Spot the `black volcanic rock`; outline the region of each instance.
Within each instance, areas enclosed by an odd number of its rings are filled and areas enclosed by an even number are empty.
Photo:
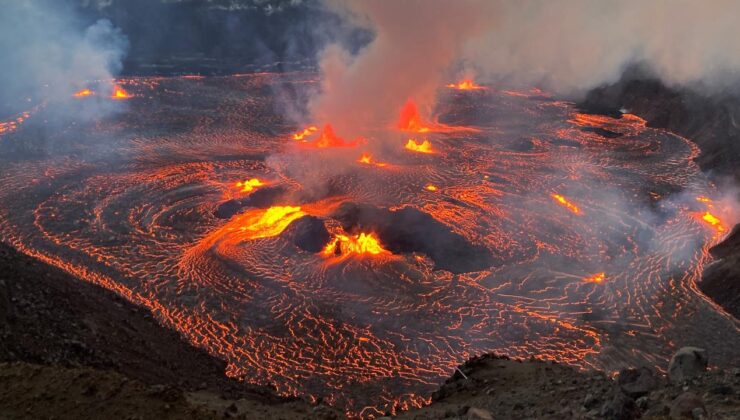
[[[331,237],[322,220],[314,216],[304,216],[292,222],[284,231],[283,235],[291,240],[296,246],[305,251],[315,253],[320,252],[330,241]]]
[[[227,219],[231,218],[234,214],[238,213],[243,206],[239,200],[233,199],[225,202],[219,205],[215,210],[214,215],[218,218],[223,219]]]
[[[287,191],[284,187],[276,186],[257,189],[247,197],[239,200],[233,199],[227,201],[219,205],[213,213],[217,218],[228,219],[238,213],[244,208],[248,207],[263,208],[270,207],[278,204],[283,198]]]
[[[496,264],[495,259],[489,250],[483,246],[472,244],[463,237],[453,232],[446,226],[428,214],[413,208],[408,207],[395,211],[354,203],[343,203],[333,215],[347,232],[371,231],[377,234],[384,247],[394,253],[404,253],[419,252],[425,254],[435,261],[435,268],[447,270],[456,273],[461,273],[481,270]]]
[[[702,279],[698,285],[702,291],[736,318],[740,319],[740,224],[732,230],[728,237],[722,242],[709,250],[712,256],[717,259],[706,267],[702,275]]]

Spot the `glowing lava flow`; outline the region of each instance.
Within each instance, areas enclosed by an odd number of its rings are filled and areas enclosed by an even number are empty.
[[[420,153],[431,154],[436,153],[432,148],[432,143],[425,139],[422,143],[418,143],[413,139],[409,139],[405,146],[406,149],[411,151]]]
[[[318,131],[318,127],[314,126],[309,126],[299,132],[295,133],[292,135],[292,139],[298,141],[305,141],[305,138],[312,135],[313,134]]]
[[[271,385],[282,395],[323,401],[353,417],[373,418],[428,402],[433,392],[471,355],[493,352],[521,358],[531,354],[577,367],[607,370],[646,363],[667,365],[677,343],[700,342],[712,348],[717,365],[732,365],[740,342],[736,323],[694,290],[718,231],[702,217],[708,212],[729,227],[731,212],[709,201],[661,200],[659,216],[641,200],[682,190],[694,197],[712,197],[716,192],[694,162],[698,149],[688,140],[626,118],[587,121],[620,136],[581,126],[573,106],[538,94],[522,97],[493,91],[438,105],[441,120],[454,119],[473,111],[502,117],[486,119],[480,136],[406,134],[387,126],[396,143],[391,170],[379,170],[354,162],[366,150],[379,160],[381,148],[312,149],[322,126],[305,142],[290,140],[293,131],[272,135],[283,123],[277,101],[262,92],[289,82],[300,86],[314,74],[267,74],[211,78],[208,83],[180,78],[141,78],[120,83],[145,99],[121,110],[115,124],[79,124],[64,130],[48,130],[48,137],[18,128],[10,138],[0,137],[0,234],[3,241],[148,307],[156,318],[214,356],[227,361],[226,375],[257,385]],[[282,187],[258,200],[246,199],[235,184],[256,176]],[[74,145],[54,154],[7,159],[5,154],[16,149],[21,139],[31,151],[52,144]],[[409,137],[422,142],[426,136],[437,150],[437,155],[414,155],[402,148]],[[117,159],[94,159],[78,150],[95,150],[103,143]],[[551,193],[559,193],[581,207],[576,217]],[[341,157],[351,165],[332,165]]]
[[[447,87],[450,88],[460,90],[484,90],[487,88],[476,84],[471,80],[467,79],[456,83],[448,84]]]
[[[718,233],[723,233],[726,229],[724,225],[720,219],[708,211],[701,215],[701,220],[713,227]]]
[[[120,86],[116,85],[111,96],[112,99],[116,99],[119,100],[124,99],[128,99],[132,97],[132,95],[130,94]]]
[[[92,90],[88,89],[84,89],[79,91],[74,94],[74,97],[85,97],[93,95],[94,92]]]
[[[242,226],[238,229],[247,234],[246,239],[254,239],[272,237],[280,234],[291,223],[302,216],[306,215],[299,206],[276,206],[265,209],[260,209],[246,214],[244,218],[238,221]]]
[[[695,213],[695,218],[699,220],[712,227],[718,234],[722,234],[727,230],[725,225],[721,219],[710,211],[708,210],[703,213]],[[696,201],[700,202],[705,204],[708,209],[713,210],[715,207],[713,201],[709,198],[705,196],[696,196]]]
[[[334,238],[327,244],[322,253],[325,257],[336,256],[361,255],[377,255],[387,253],[391,253],[382,247],[379,241],[373,233],[363,233],[357,235],[335,234]]]
[[[568,200],[563,196],[559,194],[551,194],[551,197],[557,202],[566,208],[570,211],[575,214],[581,214],[581,210],[574,204]]]
[[[598,284],[602,283],[605,279],[605,274],[604,272],[600,272],[591,276],[584,278],[584,282],[590,283],[594,283]]]
[[[236,187],[241,189],[241,192],[250,192],[254,190],[259,187],[266,185],[264,182],[256,178],[252,178],[246,181],[240,181],[236,183]]]
[[[429,191],[436,192],[438,189],[438,187],[432,184],[427,184],[424,188]]]

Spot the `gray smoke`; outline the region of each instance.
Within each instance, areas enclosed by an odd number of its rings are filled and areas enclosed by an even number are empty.
[[[537,86],[562,95],[577,96],[598,85],[616,81],[629,64],[641,63],[651,69],[669,85],[700,86],[704,89],[717,90],[735,84],[740,66],[740,29],[736,18],[740,13],[740,2],[730,0],[704,1],[674,0],[602,2],[585,0],[548,1],[544,0],[505,1],[493,0],[361,1],[324,0],[328,8],[375,32],[375,40],[354,56],[337,44],[331,45],[321,53],[324,93],[312,103],[313,116],[319,121],[332,120],[357,127],[389,122],[409,96],[428,106],[440,85],[464,74],[476,74],[483,81],[509,87]]]
[[[72,102],[74,92],[87,87],[110,89],[111,80],[121,69],[121,62],[128,47],[127,38],[106,19],[90,23],[83,20],[71,2],[43,0],[24,1],[4,1],[2,7],[3,12],[0,16],[0,55],[2,62],[0,73],[0,109],[5,114],[27,108],[32,104],[44,102]]]

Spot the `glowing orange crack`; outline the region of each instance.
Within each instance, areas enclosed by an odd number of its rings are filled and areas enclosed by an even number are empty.
[[[563,196],[562,195],[553,193],[551,196],[554,200],[575,214],[581,214],[581,210],[574,204],[568,200]]]

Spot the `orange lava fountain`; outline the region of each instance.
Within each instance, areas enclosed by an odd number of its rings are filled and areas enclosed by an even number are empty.
[[[119,100],[124,99],[128,99],[132,97],[132,95],[130,94],[120,86],[116,85],[111,96],[112,99],[116,99]]]
[[[450,88],[460,90],[485,90],[486,87],[475,84],[475,82],[469,79],[467,79],[456,83],[448,84],[447,87]]]
[[[252,178],[245,181],[240,181],[236,183],[236,187],[241,189],[241,192],[250,192],[254,190],[259,187],[266,185],[264,182],[256,178]]]
[[[404,131],[410,131],[424,133],[429,132],[430,128],[423,122],[418,112],[417,106],[413,100],[409,99],[402,109],[400,115],[399,122],[398,120],[397,128]]]
[[[336,234],[332,240],[327,244],[321,254],[327,257],[335,256],[362,255],[377,255],[387,253],[391,253],[382,247],[379,241],[373,233],[361,233],[353,236],[342,234]]]
[[[93,95],[94,92],[92,90],[88,89],[84,89],[79,91],[74,94],[74,97],[85,97]]]
[[[591,276],[584,278],[584,282],[590,283],[594,283],[598,284],[602,283],[605,279],[605,274],[604,272],[600,272]]]
[[[313,134],[318,131],[318,127],[314,126],[308,126],[301,131],[293,134],[291,139],[298,141],[305,141],[305,138],[312,135]]]
[[[406,149],[411,151],[420,153],[431,154],[436,153],[432,148],[432,143],[425,139],[422,143],[418,143],[413,139],[409,139],[405,146]]]
[[[335,134],[333,128],[330,124],[326,124],[317,139],[311,143],[309,143],[310,147],[319,148],[331,148],[354,147],[359,143],[359,140],[347,141]]]
[[[377,162],[373,159],[372,155],[366,152],[365,152],[358,158],[357,162],[363,164],[368,165],[372,165],[380,167],[384,167],[387,166],[387,163],[381,162]]]

